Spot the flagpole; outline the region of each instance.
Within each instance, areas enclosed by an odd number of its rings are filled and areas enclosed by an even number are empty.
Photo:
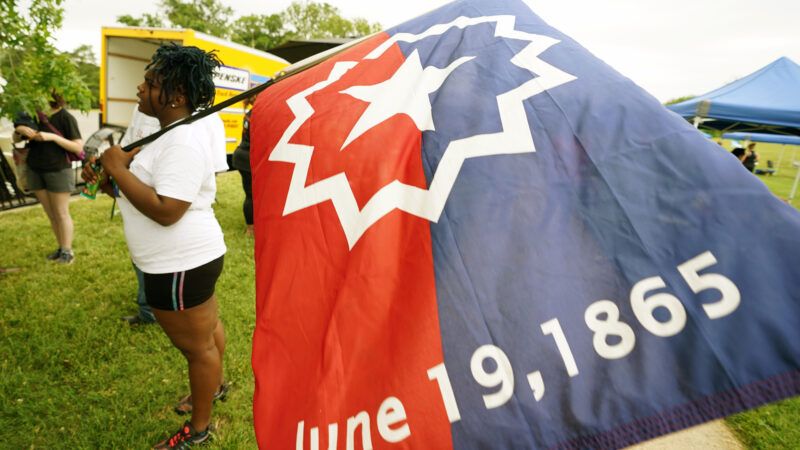
[[[201,119],[259,93],[278,82],[309,69],[319,64],[325,60],[350,48],[374,36],[379,33],[375,33],[362,37],[309,57],[289,66],[284,70],[278,73],[275,77],[263,83],[226,100],[201,111],[139,140],[131,143],[122,148],[124,152],[129,152],[136,148],[147,144],[155,140],[162,135],[179,126],[189,124]]]

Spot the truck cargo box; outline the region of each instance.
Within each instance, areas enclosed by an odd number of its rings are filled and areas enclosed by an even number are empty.
[[[178,44],[195,46],[207,51],[215,50],[223,65],[215,76],[216,94],[215,103],[219,103],[271,78],[288,64],[285,60],[271,54],[188,29],[171,29],[132,27],[102,27],[100,90],[101,123],[127,127],[137,101],[137,87],[143,80],[145,68],[156,49],[163,43],[174,42]],[[235,149],[241,138],[243,115],[243,105],[239,103],[219,112],[226,128],[227,148],[229,153]]]

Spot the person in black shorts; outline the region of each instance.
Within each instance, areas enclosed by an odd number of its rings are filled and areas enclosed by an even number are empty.
[[[65,103],[63,97],[53,91],[50,103],[50,115],[40,114],[36,122],[16,121],[12,139],[16,142],[27,140],[28,154],[27,158],[28,174],[27,183],[46,213],[58,245],[57,249],[45,258],[64,264],[71,264],[74,260],[72,246],[74,225],[69,211],[69,197],[74,188],[74,175],[71,162],[66,152],[81,154],[83,150],[83,143],[76,119],[64,108]]]
[[[167,439],[156,444],[156,449],[185,448],[205,442],[211,437],[209,430],[213,400],[224,398],[227,391],[222,366],[225,343],[224,329],[219,319],[215,285],[222,271],[226,249],[222,231],[212,209],[216,191],[215,175],[218,146],[201,121],[171,129],[146,146],[126,153],[117,145],[106,150],[100,159],[104,172],[115,181],[120,193],[119,204],[124,220],[124,230],[132,261],[143,273],[146,300],[161,327],[188,362],[190,395],[180,400],[174,411],[180,414],[190,413],[192,417]],[[147,67],[143,82],[138,87],[139,111],[158,120],[162,128],[186,118],[199,108],[206,108],[213,103],[215,91],[213,75],[221,63],[213,53],[207,53],[199,48],[169,44],[158,48]],[[88,164],[82,175],[89,183],[99,179]],[[107,182],[101,187],[105,193],[113,192]]]

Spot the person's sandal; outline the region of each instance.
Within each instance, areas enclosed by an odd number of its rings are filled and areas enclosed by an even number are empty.
[[[196,431],[190,422],[188,421],[182,425],[180,429],[169,438],[156,444],[153,448],[153,450],[173,449],[180,450],[189,449],[196,445],[202,445],[209,442],[211,439],[211,435],[208,428],[203,431]]]
[[[192,404],[191,393],[183,398],[176,404],[174,408],[174,412],[179,415],[184,415],[191,414],[192,410]],[[223,402],[226,401],[230,385],[226,382],[224,382],[215,393],[213,399],[214,404],[218,400]]]

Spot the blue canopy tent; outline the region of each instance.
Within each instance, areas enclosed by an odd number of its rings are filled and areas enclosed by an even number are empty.
[[[761,69],[743,78],[710,92],[686,101],[668,106],[668,108],[703,128],[724,131],[747,131],[800,136],[800,65],[786,57],[782,57]]]
[[[734,132],[732,133],[725,133],[721,136],[725,139],[757,142],[774,143],[786,145],[800,145],[800,136],[779,135],[760,133]]]

